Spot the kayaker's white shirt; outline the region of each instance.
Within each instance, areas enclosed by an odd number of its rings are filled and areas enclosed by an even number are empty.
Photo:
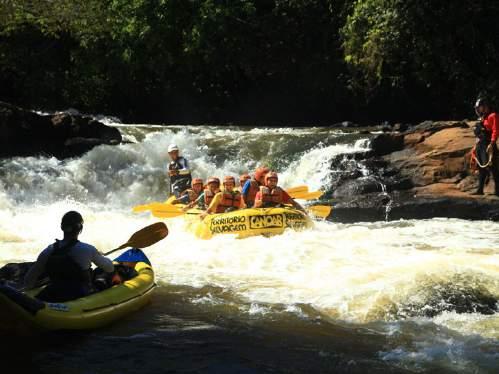
[[[69,250],[71,257],[81,268],[83,270],[89,269],[93,263],[107,272],[111,272],[115,269],[112,261],[98,252],[98,250],[93,246],[79,241],[71,248]],[[30,288],[34,286],[40,275],[44,273],[47,261],[55,246],[51,244],[40,253],[34,265],[30,269],[26,275],[24,281],[25,287]],[[64,246],[69,240],[61,240],[59,245]]]

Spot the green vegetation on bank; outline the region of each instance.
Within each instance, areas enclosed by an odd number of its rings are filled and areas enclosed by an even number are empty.
[[[471,116],[472,103],[478,93],[485,92],[497,100],[499,84],[499,5],[492,1],[394,0],[55,0],[21,1],[5,0],[0,3],[0,99],[24,106],[51,109],[72,107],[91,112],[104,112],[130,119],[149,121],[288,121],[301,122],[352,120],[417,120],[425,118],[451,118]]]

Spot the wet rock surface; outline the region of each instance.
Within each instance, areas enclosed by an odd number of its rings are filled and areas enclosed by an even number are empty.
[[[427,121],[412,127],[403,126],[408,129],[404,132],[396,131],[377,135],[371,139],[371,151],[338,156],[331,163],[331,167],[335,172],[328,192],[325,196],[334,207],[329,219],[338,222],[350,222],[407,219],[425,219],[439,217],[499,221],[499,198],[494,195],[494,181],[490,178],[485,190],[485,195],[481,196],[470,195],[478,186],[477,177],[469,166],[471,150],[475,142],[472,127],[476,122],[456,121],[447,121],[435,122]]]
[[[106,125],[90,117],[68,113],[40,114],[17,107],[8,103],[0,102],[0,157],[23,156],[30,156],[43,154],[60,158],[79,156],[96,146],[102,144],[115,145],[120,143],[122,138],[118,129]]]

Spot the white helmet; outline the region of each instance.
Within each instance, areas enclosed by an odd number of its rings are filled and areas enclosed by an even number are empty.
[[[175,151],[179,151],[179,149],[177,145],[175,144],[170,144],[168,147],[168,151],[169,153]]]

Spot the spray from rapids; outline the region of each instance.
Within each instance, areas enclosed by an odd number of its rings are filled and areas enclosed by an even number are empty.
[[[140,203],[146,200],[163,199],[168,189],[166,171],[168,160],[167,148],[170,143],[176,143],[190,163],[195,175],[204,178],[214,175],[239,175],[244,172],[252,171],[258,164],[265,163],[276,168],[282,175],[282,184],[286,186],[306,183],[314,190],[326,185],[330,170],[328,163],[333,156],[347,152],[353,152],[366,148],[367,142],[359,141],[357,145],[319,143],[315,141],[300,143],[300,133],[290,129],[270,132],[272,136],[260,129],[247,130],[229,129],[204,130],[171,128],[161,131],[156,127],[132,128],[125,138],[140,142],[116,146],[100,146],[80,158],[61,161],[54,158],[16,158],[0,161],[0,189],[14,204],[49,204],[69,198],[87,205],[104,204],[108,207],[128,209],[131,205]]]
[[[154,264],[159,285],[183,285],[199,288],[209,286],[221,288],[248,305],[247,314],[266,316],[274,305],[286,305],[286,310],[308,319],[305,305],[310,306],[326,320],[363,325],[393,338],[394,344],[379,353],[383,360],[417,364],[439,358],[450,338],[465,352],[463,365],[477,355],[484,363],[495,358],[484,349],[499,338],[499,316],[496,303],[499,298],[499,228],[495,223],[439,219],[420,221],[361,223],[348,225],[317,222],[315,229],[304,232],[289,232],[272,238],[256,237],[237,241],[227,235],[201,242],[185,231],[182,218],[167,221],[171,233],[167,239],[147,249],[147,253]],[[0,161],[0,263],[34,260],[38,252],[60,235],[59,219],[66,210],[80,210],[86,220],[82,240],[93,243],[104,252],[126,242],[131,233],[156,220],[147,214],[132,214],[131,207],[148,201],[163,201],[168,187],[166,172],[168,143],[176,143],[190,163],[195,175],[200,177],[232,175],[237,176],[264,163],[278,170],[281,184],[287,187],[305,184],[312,190],[328,188],[334,171],[331,161],[341,154],[368,150],[368,141],[360,135],[336,133],[327,129],[290,129],[200,128],[160,127],[146,125],[120,127],[131,144],[97,147],[80,158],[61,161],[44,157],[15,158]],[[396,345],[400,336],[416,342],[413,346]],[[207,294],[193,302],[215,302]],[[441,327],[439,340],[434,339],[434,326]]]

